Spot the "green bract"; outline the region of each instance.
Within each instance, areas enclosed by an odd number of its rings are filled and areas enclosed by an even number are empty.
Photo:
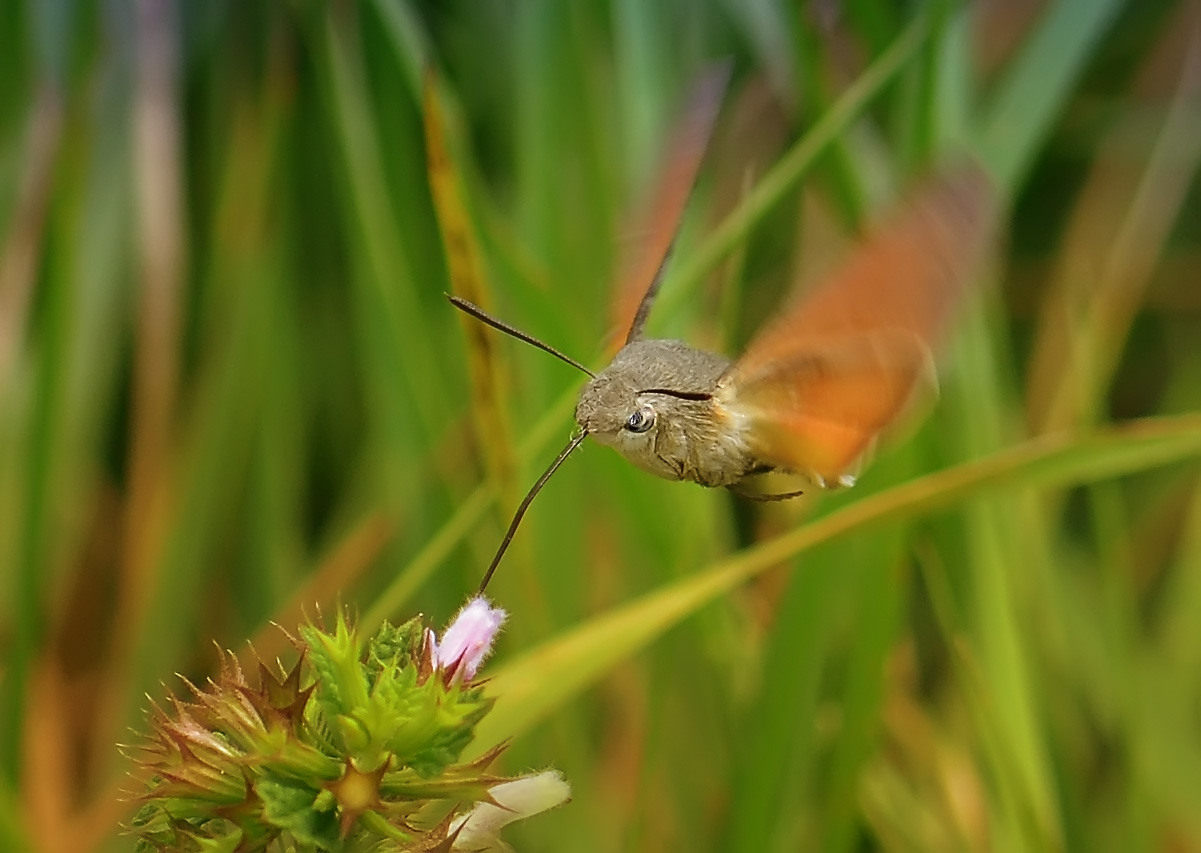
[[[485,772],[501,750],[497,747],[471,763],[455,764],[491,704],[483,689],[437,663],[434,636],[418,617],[400,626],[385,625],[365,643],[341,612],[331,630],[311,624],[301,628],[297,663],[278,676],[260,661],[257,686],[251,685],[233,654],[223,653],[220,675],[203,690],[188,682],[192,701],[171,700],[168,711],[156,704],[151,711],[152,733],[135,756],[149,777],[148,790],[132,826],[141,850],[250,851],[452,850],[463,819],[476,803],[494,803],[488,789],[510,780]]]

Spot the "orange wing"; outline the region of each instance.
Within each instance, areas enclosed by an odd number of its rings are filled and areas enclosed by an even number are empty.
[[[630,244],[624,253],[614,301],[614,327],[620,336],[617,346],[638,338],[662,280],[662,273],[708,144],[730,73],[730,62],[724,62],[707,70],[696,84],[684,117],[673,133],[666,151],[665,167],[653,193],[646,217],[631,234]]]
[[[995,206],[990,180],[979,168],[970,167],[941,175],[923,185],[895,215],[868,234],[866,241],[836,273],[805,295],[762,329],[722,381],[719,402],[732,414],[748,422],[751,445],[765,463],[831,480],[851,471],[882,430],[893,423],[923,389],[936,389],[931,350],[941,337],[991,238]]]

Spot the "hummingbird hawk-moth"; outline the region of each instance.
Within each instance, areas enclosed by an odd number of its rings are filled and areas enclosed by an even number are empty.
[[[937,390],[932,354],[992,236],[993,189],[983,171],[972,165],[944,171],[922,182],[899,208],[872,229],[838,269],[782,309],[757,332],[743,353],[734,360],[677,341],[644,337],[643,328],[662,281],[675,234],[715,121],[727,74],[723,68],[703,77],[668,151],[674,156],[656,191],[638,246],[619,286],[618,312],[625,343],[599,374],[456,296],[448,297],[459,308],[487,324],[547,351],[591,376],[578,398],[574,416],[580,429],[522,500],[481,584],[486,587],[532,499],[559,466],[587,436],[615,449],[641,469],[660,477],[735,490],[747,478],[772,471],[804,475],[819,486],[852,484],[859,465],[882,433],[927,391]],[[779,499],[801,494],[792,492],[758,499]]]

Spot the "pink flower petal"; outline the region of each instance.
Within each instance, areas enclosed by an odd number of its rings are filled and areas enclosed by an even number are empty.
[[[464,606],[446,630],[436,647],[436,661],[440,667],[465,681],[471,681],[475,676],[481,664],[491,651],[492,645],[507,615],[504,610],[492,607],[484,597],[475,597]]]

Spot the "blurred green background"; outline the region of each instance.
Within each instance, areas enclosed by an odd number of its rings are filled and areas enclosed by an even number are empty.
[[[585,443],[536,501],[490,591],[512,616],[491,669],[500,701],[480,732],[480,746],[513,736],[507,770],[558,766],[574,785],[574,802],[508,833],[518,850],[1201,850],[1201,479],[1201,198],[1201,3],[1163,0],[927,0],[529,0],[206,2],[10,0],[0,16],[0,849],[53,851],[130,850],[119,834],[128,764],[115,745],[135,738],[146,702],[210,672],[219,646],[286,655],[279,631],[340,600],[372,625],[421,611],[442,625],[478,581],[517,500],[569,434],[578,373],[499,335],[481,350],[441,295],[451,287],[426,175],[421,70],[435,68],[480,291],[494,312],[585,362],[601,358],[622,232],[669,153],[661,150],[693,80],[708,61],[732,55],[735,74],[650,332],[733,353],[788,291],[851,243],[855,227],[950,147],[973,150],[1003,188],[1007,237],[943,360],[942,401],[914,437],[884,450],[854,489],[769,507],[642,474],[609,450]],[[483,357],[488,383],[470,381],[470,354]]]

